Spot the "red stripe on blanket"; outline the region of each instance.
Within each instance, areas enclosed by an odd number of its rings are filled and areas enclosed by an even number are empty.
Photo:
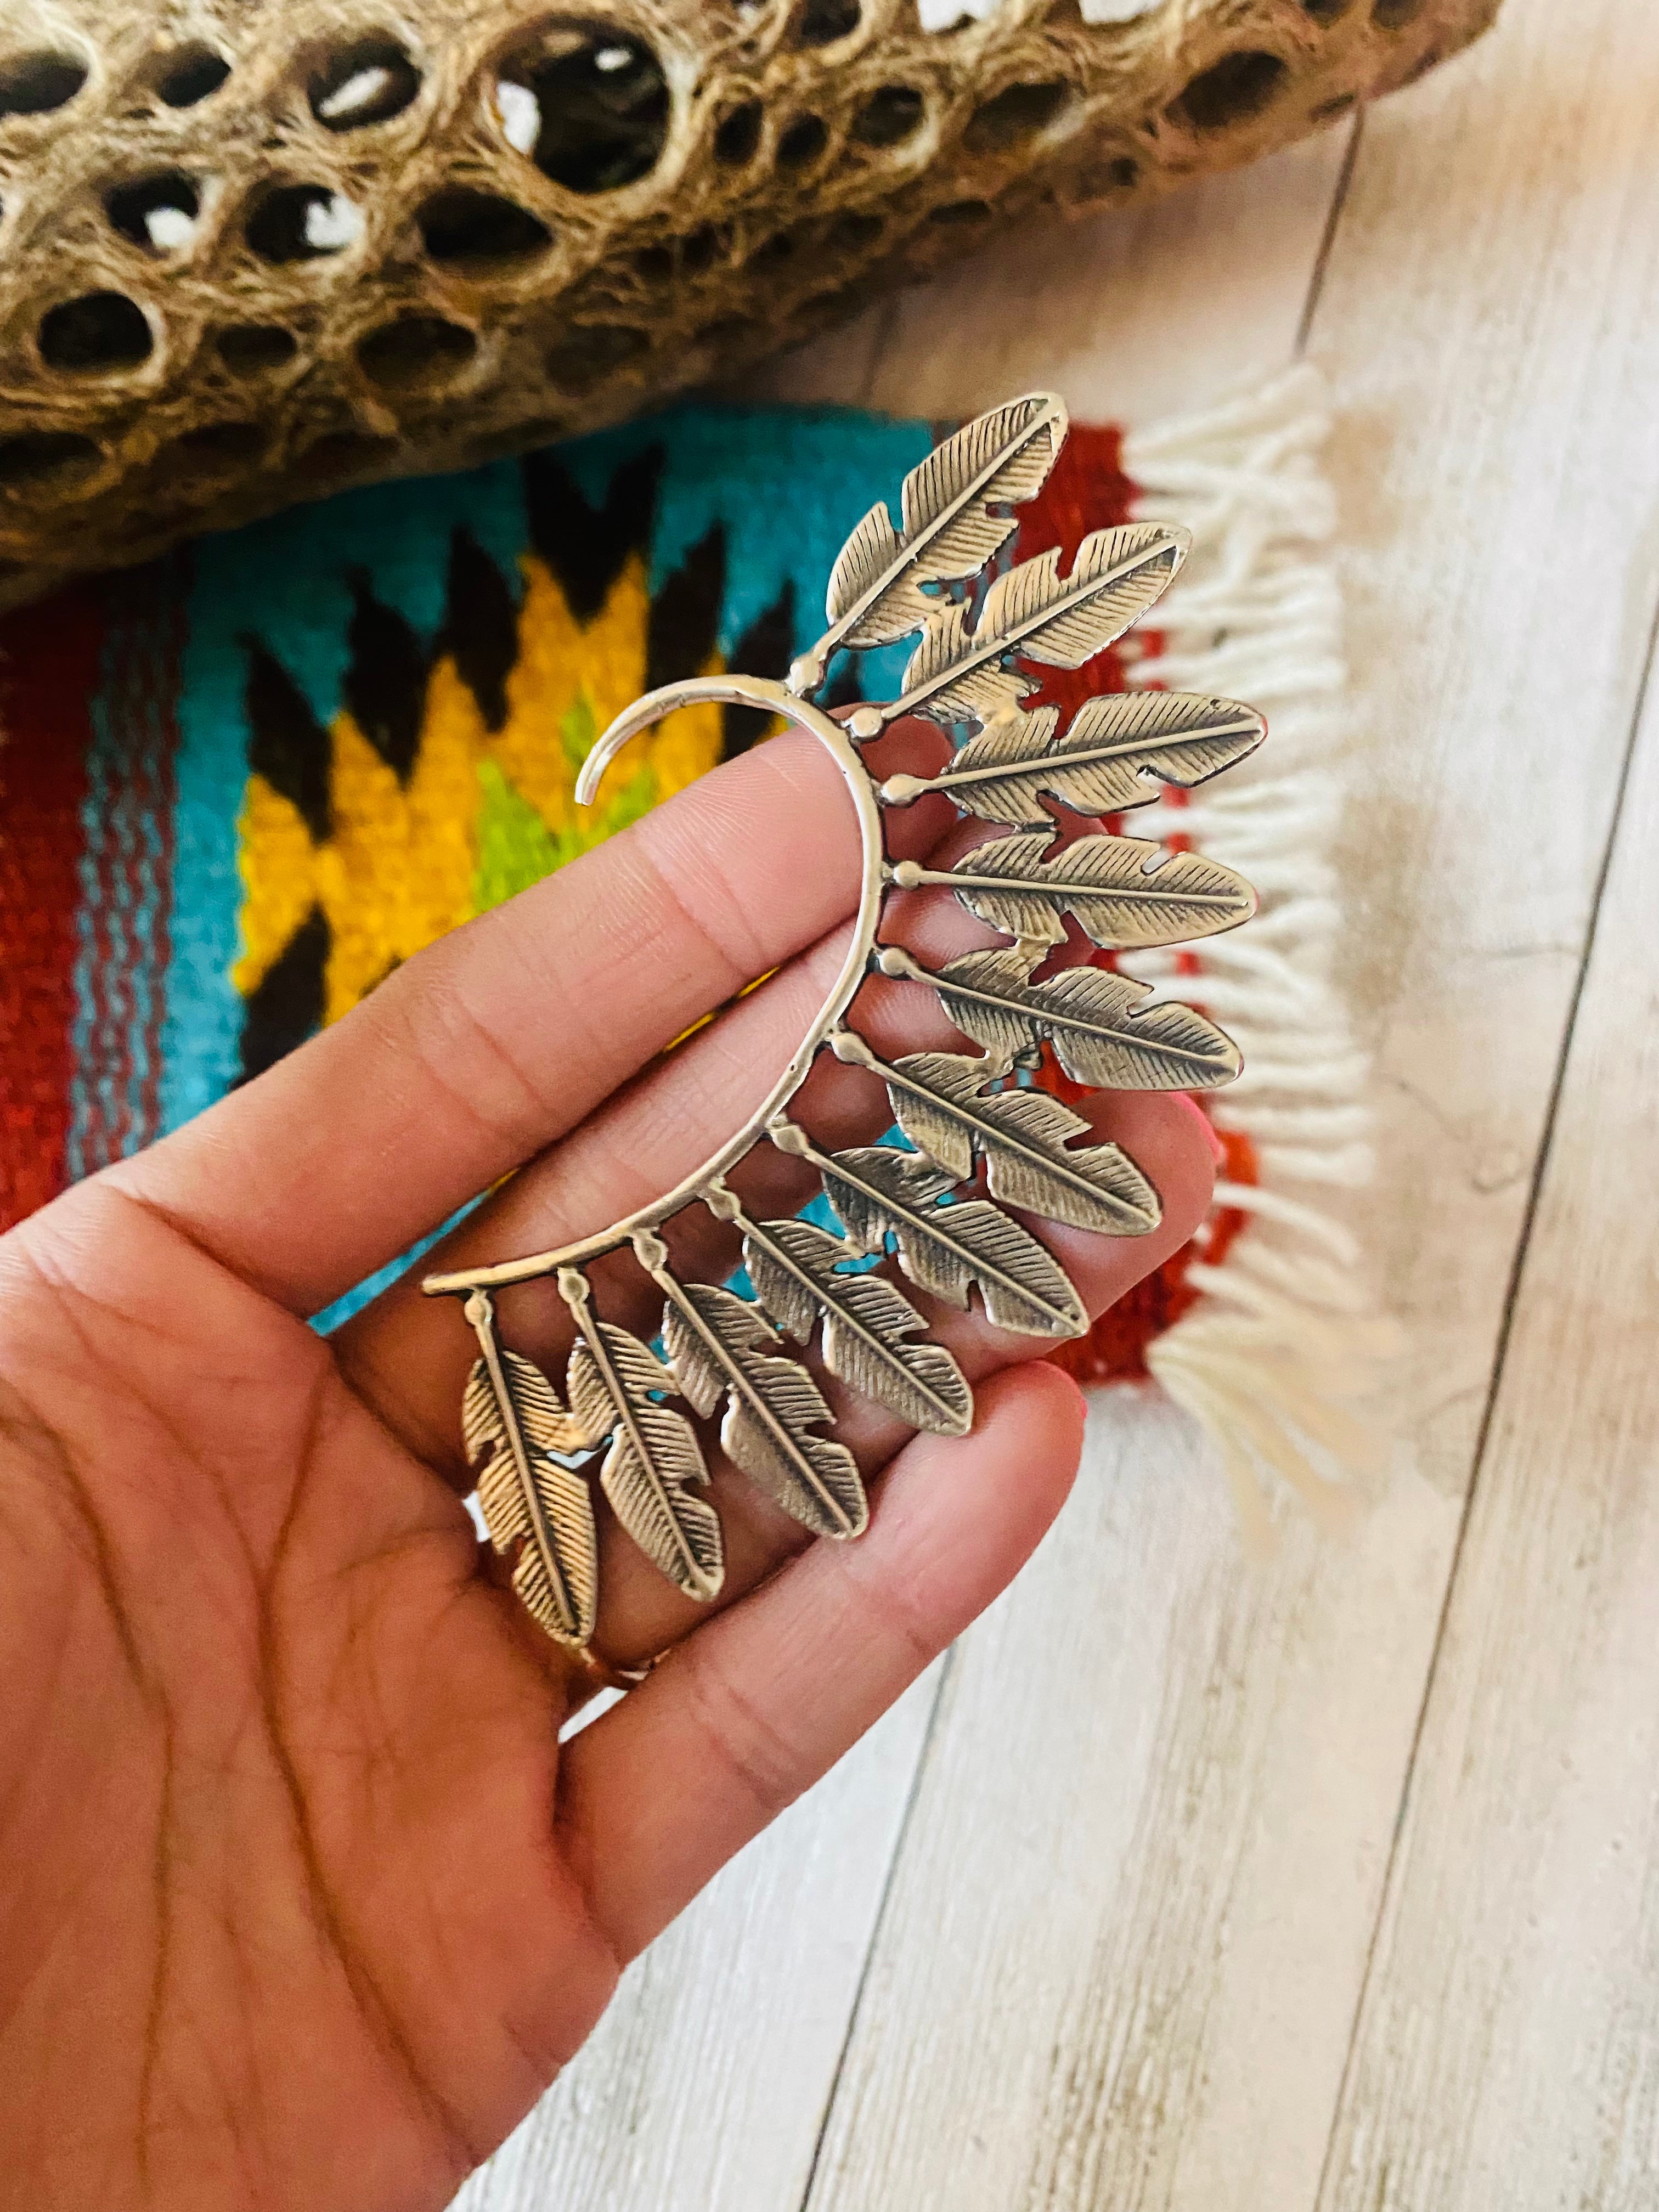
[[[0,1094],[0,1227],[10,1226],[64,1187],[75,1006],[73,986],[90,696],[103,636],[102,614],[90,590],[75,590],[0,622],[0,1053],[6,1075]]]

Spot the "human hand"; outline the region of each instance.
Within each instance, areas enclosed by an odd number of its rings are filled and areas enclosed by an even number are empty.
[[[1012,1576],[1057,1511],[1077,1463],[1082,1412],[1074,1386],[976,1313],[930,1316],[977,1389],[971,1435],[916,1437],[825,1381],[841,1436],[876,1482],[870,1532],[854,1546],[814,1543],[710,1452],[728,1565],[721,1600],[700,1608],[660,1579],[612,1524],[604,1530],[599,1647],[623,1667],[674,1647],[642,1686],[561,1748],[557,1728],[586,1693],[577,1663],[534,1628],[480,1551],[466,1510],[457,1408],[475,1346],[455,1312],[404,1282],[326,1343],[305,1318],[525,1161],[428,1264],[451,1267],[556,1243],[610,1222],[677,1182],[741,1121],[817,1011],[856,899],[856,835],[832,762],[811,738],[784,736],[717,771],[607,845],[413,960],[346,1019],[165,1142],[74,1188],[0,1244],[0,2207],[404,2212],[437,2206],[518,2120],[595,2024],[621,1970],[737,1850],[836,1759]],[[1212,1153],[1186,1101],[1119,1095],[1091,1103],[1163,1194],[1163,1227],[1138,1242],[1041,1228],[1094,1313],[1189,1237],[1208,1199]],[[879,1085],[825,1058],[793,1111],[837,1145],[874,1136],[888,1120]],[[878,981],[860,1002],[860,1026],[882,1049],[962,1048],[929,994]],[[953,900],[919,892],[890,908],[907,943],[937,957],[979,937]],[[502,1300],[505,1334],[534,1358],[563,1352],[569,1316],[544,1285]],[[792,1212],[811,1188],[802,1164],[763,1146],[733,1182],[759,1211]],[[621,1264],[593,1270],[601,1307],[650,1334],[642,1279]],[[726,1232],[699,1216],[676,1249],[716,1278],[734,1262]],[[664,1061],[653,1058],[705,1009],[773,967],[775,977]],[[897,852],[933,851],[945,819],[921,805],[896,821]]]

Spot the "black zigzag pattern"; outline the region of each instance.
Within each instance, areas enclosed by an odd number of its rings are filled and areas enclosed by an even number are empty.
[[[664,460],[663,449],[653,446],[621,465],[611,480],[602,507],[591,507],[575,478],[555,451],[542,451],[526,456],[522,469],[531,547],[558,581],[574,618],[586,625],[601,611],[630,553],[648,554]]]
[[[343,686],[344,704],[362,734],[401,782],[406,782],[419,750],[430,662],[427,649],[407,618],[377,598],[367,572],[358,570],[349,578],[355,605],[348,635],[349,656]]]
[[[468,530],[458,526],[449,543],[443,622],[429,645],[399,611],[380,598],[367,571],[353,571],[343,700],[362,734],[403,783],[416,764],[434,663],[447,655],[474,696],[487,729],[497,733],[507,720],[507,684],[519,653],[519,600],[514,585]],[[532,453],[522,464],[532,545],[559,582],[573,616],[584,625],[600,612],[630,553],[648,559],[664,455],[651,447],[619,467],[596,508],[555,453]],[[334,830],[331,792],[333,741],[294,677],[257,635],[242,638],[246,662],[243,701],[249,735],[249,768],[295,806],[315,845],[326,844]],[[653,594],[647,617],[647,689],[701,674],[716,654],[728,578],[726,529],[714,524]],[[246,1003],[240,1037],[240,1081],[257,1075],[316,1030],[322,1020],[331,932],[322,908],[314,906]],[[733,647],[729,665],[756,675],[784,675],[793,650],[795,590],[789,580]],[[722,751],[743,752],[766,733],[771,719],[757,709],[725,709]]]
[[[298,684],[258,637],[242,639],[246,665],[242,702],[249,732],[249,767],[297,809],[314,842],[325,842],[332,829],[330,784],[331,754],[330,734],[316,718]]]
[[[647,691],[701,674],[716,651],[726,574],[726,538],[723,528],[716,523],[687,553],[681,565],[665,579],[651,600],[647,619],[645,687]]]
[[[787,674],[793,652],[795,594],[793,580],[787,579],[777,598],[753,622],[736,643],[732,654],[732,667],[753,675],[780,678]],[[762,709],[729,704],[723,712],[723,754],[728,758],[746,750],[769,733],[774,718]]]
[[[518,655],[518,602],[500,569],[468,531],[458,526],[452,538],[447,580],[445,618],[435,651],[450,655],[460,676],[472,693],[487,730],[498,733],[507,720],[507,684]]]
[[[240,1040],[240,1082],[251,1080],[304,1041],[321,1025],[325,975],[332,936],[323,912],[315,906],[246,1002]]]

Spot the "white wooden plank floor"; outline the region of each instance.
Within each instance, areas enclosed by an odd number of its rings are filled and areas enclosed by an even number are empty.
[[[1243,1555],[1221,1485],[1164,1407],[1122,1395],[1100,1403],[1076,1498],[1021,1583],[838,1772],[724,1876],[635,1972],[595,2042],[459,2203],[470,2212],[1517,2212],[1659,2206],[1659,1399],[1652,1343],[1658,1326],[1659,704],[1639,714],[1659,601],[1659,20],[1648,0],[1510,0],[1488,41],[1346,132],[1142,213],[1003,250],[773,370],[754,390],[957,415],[1036,382],[1057,384],[1084,420],[1179,412],[1308,349],[1332,378],[1355,694],[1344,856],[1356,889],[1342,969],[1379,1073],[1382,1171],[1354,1216],[1412,1332],[1402,1465],[1346,1545],[1292,1519],[1267,1564]]]

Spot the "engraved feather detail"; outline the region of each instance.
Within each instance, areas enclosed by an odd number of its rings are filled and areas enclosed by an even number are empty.
[[[902,1292],[875,1273],[841,1272],[854,1254],[847,1244],[812,1224],[799,1220],[754,1223],[738,1216],[744,1234],[744,1261],[761,1305],[787,1333],[805,1345],[822,1324],[821,1348],[825,1368],[858,1393],[886,1407],[912,1427],[948,1435],[965,1433],[972,1424],[972,1392],[949,1351],[931,1343],[914,1341],[927,1323]]]
[[[1058,547],[1006,570],[990,585],[977,623],[969,629],[966,605],[952,601],[931,617],[903,677],[901,697],[880,711],[884,722],[917,712],[946,723],[969,719],[983,721],[1015,708],[1033,687],[1033,679],[1003,665],[1013,655],[1045,665],[1075,669],[1106,648],[1154,604],[1182,562],[1190,543],[1188,533],[1172,526],[1150,523],[1100,531],[1084,539],[1069,574],[1060,576]]]
[[[1240,1073],[1237,1048],[1206,1016],[1109,969],[1048,961],[1080,933],[1110,951],[1188,943],[1233,927],[1255,910],[1244,878],[1197,851],[1089,830],[1068,843],[1060,813],[1109,818],[1243,761],[1266,733],[1258,713],[1224,698],[1144,690],[1083,698],[1070,713],[1035,701],[1046,669],[1083,669],[1152,606],[1187,557],[1188,534],[1163,522],[1121,523],[1009,564],[1021,507],[1041,493],[1067,432],[1064,404],[1040,392],[1009,402],[962,428],[908,473],[895,512],[878,501],[858,521],[827,579],[825,635],[793,663],[785,683],[730,670],[666,684],[619,713],[587,752],[576,793],[585,806],[629,739],[680,709],[738,707],[781,718],[823,745],[848,789],[859,826],[861,880],[850,940],[811,1026],[745,1124],[670,1191],[563,1248],[427,1277],[428,1294],[462,1296],[482,1352],[467,1382],[462,1422],[489,1534],[536,1620],[562,1643],[586,1645],[596,1626],[599,1494],[653,1564],[683,1591],[706,1601],[723,1585],[724,1544],[696,1421],[716,1422],[726,1462],[815,1535],[856,1537],[871,1516],[859,1462],[834,1431],[839,1385],[920,1430],[961,1437],[974,1423],[974,1394],[951,1351],[929,1335],[928,1299],[981,1315],[991,1327],[1054,1340],[1083,1334],[1089,1317],[1075,1286],[1026,1218],[1099,1234],[1141,1236],[1160,1220],[1159,1194],[1138,1164],[1041,1083],[1051,1061],[1079,1085],[1130,1091],[1209,1091]],[[884,1085],[894,1140],[823,1151],[790,1113],[824,1047]],[[970,1050],[877,1053],[853,1025],[858,990],[872,973],[924,986]],[[575,1323],[563,1400],[539,1368],[496,1341],[491,1292],[555,1276]],[[931,966],[882,935],[888,894],[944,890],[1006,941]],[[822,1218],[752,1218],[730,1182],[763,1136],[817,1176]],[[662,1231],[693,1203],[736,1234],[753,1294],[677,1277]],[[931,795],[992,830],[950,866],[893,854],[884,813]],[[586,1268],[628,1248],[662,1298],[660,1352],[598,1313]],[[854,703],[844,720],[810,702],[839,649],[860,652],[912,639],[897,697]],[[859,749],[915,714],[963,739],[935,773],[872,775]],[[595,1455],[598,1488],[568,1461]]]
[[[574,1269],[562,1270],[560,1288],[571,1304],[580,1334],[571,1352],[567,1379],[572,1413],[591,1446],[611,1440],[599,1474],[603,1491],[623,1528],[659,1570],[689,1595],[705,1601],[718,1594],[725,1575],[720,1523],[712,1505],[696,1492],[709,1479],[696,1434],[684,1417],[659,1400],[680,1393],[675,1377],[648,1347],[626,1331],[592,1315],[585,1278]]]
[[[906,711],[921,712],[945,724],[974,720],[985,723],[1018,714],[1024,697],[1036,688],[1036,678],[1003,665],[1004,647],[993,641],[986,651],[975,650],[984,641],[969,626],[970,609],[963,603],[951,602],[932,616],[906,667],[902,681],[902,701],[883,713],[890,720]]]
[[[884,501],[864,515],[836,561],[826,591],[826,617],[832,627],[802,663],[803,689],[820,680],[831,653],[840,647],[860,648],[889,643],[922,626],[941,605],[922,586],[966,579],[1001,550],[1018,526],[1018,517],[998,511],[1031,499],[1051,471],[1067,427],[1064,404],[1051,393],[1024,397],[978,418],[933,451],[903,481],[901,528],[895,529]]]
[[[1019,1333],[1060,1338],[1079,1335],[1087,1328],[1087,1314],[1069,1279],[1042,1244],[988,1200],[938,1203],[956,1177],[919,1156],[887,1146],[854,1148],[827,1156],[808,1146],[804,1155],[818,1170],[826,1193],[855,1248],[867,1254],[883,1254],[891,1235],[901,1267],[918,1287],[961,1309],[968,1306],[970,1290],[977,1286],[988,1317],[994,1325]]]
[[[1045,795],[1086,814],[1117,813],[1155,799],[1159,782],[1189,788],[1245,757],[1266,736],[1262,716],[1233,702],[1176,693],[1147,691],[1110,694],[1090,700],[1079,708],[1065,732],[1056,738],[1057,710],[1051,707],[1026,711],[1017,706],[997,714],[957,751],[946,769],[928,779],[898,775],[883,784],[881,796],[889,804],[908,804],[927,793],[945,792],[959,807],[985,819],[1048,830],[1051,820],[1042,803]]]
[[[1114,1236],[1141,1235],[1158,1226],[1162,1213],[1158,1195],[1143,1174],[1115,1144],[1106,1143],[1073,1149],[1069,1140],[1089,1131],[1087,1122],[1049,1093],[1027,1089],[988,1092],[984,1085],[994,1070],[981,1057],[932,1053],[906,1056],[890,1066],[878,1059],[860,1040],[844,1032],[831,1040],[840,1057],[862,1066],[884,1080],[898,1127],[910,1143],[957,1182],[970,1180],[983,1157],[991,1197],[1074,1227]]]
[[[1007,648],[1045,665],[1075,669],[1105,649],[1145,614],[1165,590],[1190,550],[1190,534],[1175,525],[1128,524],[1093,532],[1084,539],[1067,574],[1060,575],[1060,549],[1052,548],[997,576],[987,592],[975,641],[1007,641]]]
[[[831,1419],[830,1409],[809,1373],[795,1359],[777,1356],[778,1337],[758,1309],[726,1289],[695,1283],[682,1285],[660,1267],[652,1274],[666,1294],[662,1335],[678,1386],[697,1412],[708,1418],[726,1401],[720,1441],[727,1457],[781,1507],[812,1532],[841,1539],[857,1535],[867,1523],[868,1507],[856,1462],[847,1447],[811,1431]]]
[[[468,1314],[482,1351],[469,1376],[463,1400],[463,1431],[467,1462],[478,1470],[478,1501],[494,1550],[503,1557],[517,1553],[512,1577],[514,1589],[545,1632],[564,1644],[582,1646],[594,1632],[598,1596],[597,1537],[589,1488],[582,1475],[550,1455],[580,1449],[584,1439],[547,1377],[531,1361],[501,1346],[496,1340],[492,1304],[486,1293],[476,1292],[468,1301]]]
[[[1172,854],[1148,841],[1091,834],[1049,854],[1050,839],[1042,833],[1018,833],[975,848],[943,873],[902,863],[894,872],[897,882],[946,884],[979,920],[1030,946],[1051,946],[1064,941],[1063,915],[1071,915],[1097,946],[1121,950],[1182,943],[1232,928],[1255,912],[1255,896],[1245,879],[1226,866],[1194,853]]]
[[[1178,1001],[1146,1005],[1152,987],[1117,973],[1092,966],[1076,967],[1039,982],[1029,981],[1029,956],[1015,947],[963,955],[937,972],[927,969],[901,948],[885,948],[878,959],[883,974],[932,986],[952,1024],[982,1047],[1000,1069],[1035,1059],[1046,1041],[1068,1079],[1084,1086],[1133,1091],[1213,1089],[1237,1078],[1242,1059],[1232,1040],[1207,1018]]]

